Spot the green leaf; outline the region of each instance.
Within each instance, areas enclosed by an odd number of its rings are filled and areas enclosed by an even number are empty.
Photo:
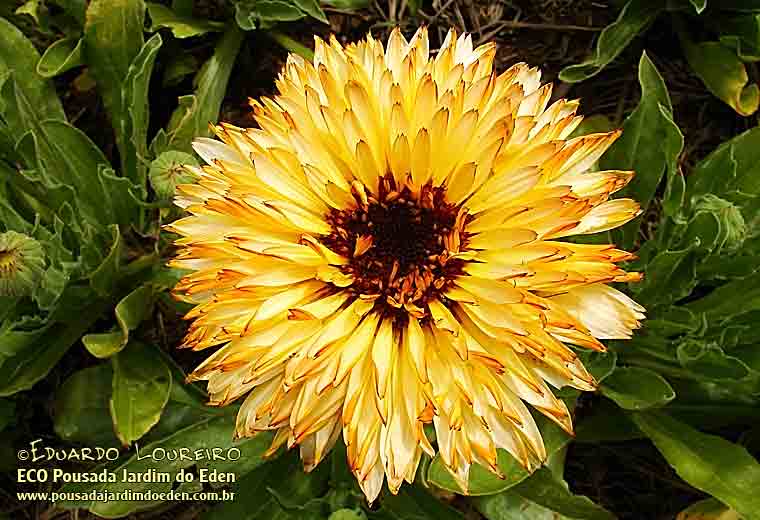
[[[569,136],[571,138],[583,136],[596,133],[606,133],[614,130],[615,126],[608,116],[601,114],[596,114],[584,118],[581,122]]]
[[[720,5],[721,9],[740,11],[756,12],[756,11],[760,10],[760,0],[720,0]]]
[[[675,399],[675,392],[665,379],[657,373],[649,369],[638,367],[621,367],[614,371],[601,386],[602,393],[614,401],[621,407],[628,410],[638,410],[662,406]]]
[[[693,171],[688,178],[688,192],[694,196],[705,194],[713,194],[720,197],[728,190],[736,186],[736,179],[739,166],[736,156],[738,150],[745,158],[745,167],[752,168],[754,161],[760,161],[760,128],[756,127],[747,131],[732,139],[723,143],[697,164]]]
[[[697,14],[701,14],[705,9],[707,6],[707,0],[689,0],[690,2],[693,6]]]
[[[648,207],[666,171],[670,180],[679,175],[677,165],[677,159],[683,146],[683,136],[672,119],[672,105],[663,79],[645,52],[639,61],[638,77],[642,92],[640,102],[636,108],[624,122],[622,135],[610,148],[600,160],[600,169],[615,169],[634,170],[636,174],[630,183],[618,193],[618,197],[630,197],[637,201],[644,210]],[[637,237],[640,223],[640,217],[614,232],[615,242],[624,248],[632,248]]]
[[[742,520],[740,515],[735,511],[729,508],[714,498],[710,498],[699,501],[693,504],[678,514],[675,520]]]
[[[16,406],[15,401],[8,399],[0,399],[0,431],[4,430],[15,422]]]
[[[195,56],[188,54],[181,54],[168,58],[168,63],[166,63],[162,77],[162,85],[166,87],[176,86],[183,81],[185,77],[197,71],[199,67],[198,61]]]
[[[41,196],[50,191],[52,201],[58,192],[75,194],[75,203],[78,211],[87,223],[98,229],[113,223],[127,224],[131,220],[129,212],[124,210],[120,204],[111,202],[111,189],[106,189],[102,177],[109,164],[102,152],[82,131],[66,122],[57,120],[34,121],[32,130],[18,146],[28,165],[35,165],[37,171],[44,174],[41,180]],[[61,208],[54,206],[50,208],[57,212]]]
[[[327,520],[366,520],[367,516],[361,509],[354,509],[342,508],[332,512]]]
[[[123,250],[120,231],[117,225],[110,226],[112,237],[110,249],[105,258],[95,271],[90,276],[90,285],[96,292],[105,297],[110,295],[115,288],[119,279],[123,258]]]
[[[290,52],[297,54],[309,61],[313,61],[314,57],[314,51],[299,42],[280,32],[273,30],[269,30],[268,35],[285,49]]]
[[[66,120],[62,106],[52,83],[41,76],[35,70],[40,57],[33,45],[15,26],[3,18],[0,18],[0,77],[3,73],[10,72],[18,90],[22,91],[34,113],[36,120],[51,119]],[[29,128],[20,122],[14,111],[10,110],[2,114],[17,137]],[[0,90],[0,107],[10,101],[2,98],[2,90]]]
[[[734,509],[746,520],[760,519],[760,496],[757,492],[760,487],[760,464],[742,447],[716,436],[702,433],[662,413],[635,413],[634,420],[640,429],[648,436],[681,478],[691,485],[709,494]]]
[[[686,305],[688,309],[695,313],[704,313],[708,322],[715,323],[721,320],[742,314],[749,311],[760,310],[760,271],[749,276],[722,285],[705,296]],[[742,298],[740,302],[736,301],[738,297]]]
[[[235,6],[235,20],[240,28],[247,31],[254,30],[261,25],[265,27],[274,22],[294,21],[306,17],[305,11],[300,10],[295,4],[280,0],[239,0]],[[303,3],[307,0],[301,0]]]
[[[641,438],[643,435],[629,417],[629,415],[607,398],[594,403],[589,414],[581,418],[575,426],[575,442],[596,444],[606,442],[618,442]]]
[[[109,409],[109,401],[111,393],[113,373],[109,364],[104,363],[77,371],[66,380],[56,392],[54,418],[54,428],[57,435],[67,441],[105,447],[118,446]]]
[[[147,165],[149,161],[147,138],[150,120],[148,98],[148,92],[151,75],[157,53],[162,45],[162,39],[157,33],[143,45],[138,54],[130,65],[121,90],[122,104],[126,111],[125,117],[121,119],[121,134],[125,140],[123,144],[126,152],[132,154],[127,159],[122,158],[123,175],[131,179],[139,188],[144,196],[146,179]]]
[[[147,2],[148,13],[151,21],[150,32],[158,31],[161,28],[168,28],[171,32],[173,36],[180,39],[202,35],[211,32],[220,31],[224,29],[224,23],[201,19],[197,19],[187,16],[181,15],[164,5],[152,2]]]
[[[709,91],[733,108],[740,115],[747,116],[755,113],[760,105],[760,88],[754,83],[750,82],[745,66],[733,51],[719,42],[707,42],[695,43],[690,40],[684,30],[680,30],[679,35],[686,59],[696,74],[703,82]]]
[[[717,18],[717,27],[720,34],[719,40],[721,44],[732,49],[742,61],[749,62],[760,60],[760,18],[755,14],[750,15],[743,15],[725,16]]]
[[[430,494],[420,487],[403,485],[397,495],[384,495],[381,499],[378,514],[371,517],[382,516],[388,519],[399,520],[415,520],[433,518],[439,520],[461,520],[465,518],[463,514]]]
[[[37,25],[41,25],[41,19],[47,14],[47,10],[42,0],[28,0],[14,11],[16,15],[26,14],[32,17]]]
[[[584,366],[591,374],[598,383],[602,382],[605,379],[615,370],[617,359],[617,354],[613,351],[600,352],[589,350],[582,350],[577,353]]]
[[[144,42],[143,31],[145,12],[145,4],[143,0],[92,0],[87,9],[84,37],[84,56],[90,73],[94,76],[116,134],[116,140],[122,163],[122,170],[129,176],[133,170],[129,162],[134,160],[134,153],[132,149],[130,135],[125,134],[125,128],[128,128],[129,108],[122,93],[123,86],[129,73],[130,66],[141,51]]]
[[[262,456],[271,441],[271,437],[267,435],[260,435],[237,444],[233,443],[234,416],[230,415],[208,415],[188,425],[175,430],[166,436],[144,445],[139,445],[139,453],[136,451],[124,460],[120,459],[116,464],[107,466],[106,469],[117,474],[117,481],[112,483],[70,483],[63,486],[60,491],[84,493],[103,491],[103,492],[122,493],[128,490],[137,493],[153,492],[158,493],[166,493],[172,489],[173,482],[144,482],[132,483],[124,481],[121,477],[124,471],[128,473],[144,473],[151,470],[164,472],[174,475],[181,469],[189,468],[196,464],[192,457],[178,457],[179,450],[189,450],[188,453],[195,453],[197,449],[209,454],[215,448],[226,457],[230,448],[237,447],[240,451],[240,460],[259,465],[263,462]],[[58,502],[57,506],[69,509],[76,508],[85,508],[96,515],[107,518],[117,518],[156,505],[156,501],[90,501],[85,499],[76,501],[72,500]],[[157,463],[150,455],[156,448],[161,453],[172,453],[177,457],[171,461],[168,457]],[[215,461],[208,461],[213,467]]]
[[[258,17],[253,2],[248,0],[240,0],[235,5],[235,14],[234,16],[236,24],[242,29],[247,31],[256,30]]]
[[[87,4],[87,0],[52,0],[52,2],[59,6],[68,16],[75,20],[79,27],[83,27],[85,23]]]
[[[555,477],[549,469],[544,467],[537,470],[527,479],[510,490],[524,498],[566,517],[587,520],[614,520],[615,516],[586,497],[573,494],[565,482]]]
[[[113,387],[110,408],[117,436],[126,447],[140,438],[157,423],[169,398],[172,382],[171,373],[155,350],[142,344],[135,344],[111,358],[113,366]]]
[[[524,498],[511,490],[501,493],[493,495],[473,498],[472,502],[478,511],[488,520],[568,520],[568,518],[542,506]]]
[[[713,194],[732,203],[741,209],[745,221],[751,223],[760,212],[760,152],[760,128],[755,127],[720,145],[696,166],[688,178],[689,193],[694,197],[704,194]]]
[[[669,251],[663,251],[657,254],[646,266],[645,271],[646,275],[643,281],[632,288],[637,300],[646,307],[670,304],[689,295],[697,283],[696,274],[696,264],[699,258],[696,252],[700,244],[696,240],[682,249]]]
[[[663,10],[663,6],[652,5],[652,3],[645,0],[630,0],[623,8],[615,22],[606,27],[601,33],[596,44],[594,55],[589,59],[579,64],[567,66],[559,74],[560,80],[571,83],[580,82],[596,75],[619,55],[637,35],[641,33]]]
[[[4,362],[2,368],[4,377],[0,382],[0,397],[8,396],[21,391],[30,389],[33,385],[46,376],[57,362],[62,358],[65,353],[99,318],[107,306],[100,300],[95,300],[87,303],[86,307],[79,314],[79,318],[65,323],[57,323],[45,330],[31,348],[27,348]]]
[[[194,0],[172,0],[171,5],[172,10],[178,14],[184,16],[191,16],[193,13],[193,6]]]
[[[697,316],[688,309],[681,306],[675,306],[669,308],[667,312],[656,318],[646,320],[644,325],[645,329],[651,331],[655,334],[665,338],[680,334],[686,334],[695,332],[701,324]]]
[[[728,355],[717,345],[694,339],[685,339],[679,343],[677,353],[678,359],[683,367],[703,377],[714,379],[740,380],[750,375],[750,368],[744,363],[735,357]]]
[[[91,354],[99,358],[107,358],[122,351],[129,341],[129,335],[131,331],[136,329],[141,322],[149,316],[152,312],[156,294],[156,290],[152,284],[144,284],[135,289],[122,299],[115,307],[115,315],[119,330],[113,332],[88,334],[82,338],[84,345]]]
[[[36,70],[39,75],[45,78],[52,78],[75,67],[82,65],[82,40],[77,37],[68,37],[56,41],[47,48],[37,64]]]
[[[316,19],[324,23],[329,23],[326,16],[324,12],[320,6],[318,0],[292,0],[294,4],[304,12]]]
[[[164,148],[155,151],[159,153],[171,149],[192,153],[191,143],[194,138],[211,135],[207,125],[217,121],[221,104],[225,94],[228,80],[236,57],[243,39],[243,34],[238,28],[230,28],[218,43],[213,56],[203,66],[195,78],[196,88],[195,94],[179,98],[180,105],[174,112],[167,128],[168,140]]]
[[[699,242],[701,250],[705,256],[712,254],[719,254],[725,252],[735,252],[740,248],[747,234],[747,227],[742,213],[735,205],[728,201],[711,194],[706,194],[693,197],[691,202],[692,210],[686,228],[683,232],[683,243]]]
[[[362,9],[368,7],[370,3],[369,0],[324,0],[320,3],[334,7],[338,9],[349,10],[355,10]]]
[[[529,472],[513,457],[504,450],[499,449],[497,463],[506,479],[500,479],[479,464],[473,464],[470,469],[467,495],[474,496],[487,495],[501,492],[518,484],[530,476]],[[542,435],[548,457],[559,451],[570,442],[570,436],[554,423],[542,416],[537,416],[536,422]],[[427,477],[427,482],[446,490],[462,494],[462,491],[441,460],[440,455],[436,455],[428,468]]]
[[[321,465],[311,474],[304,473],[297,457],[292,453],[278,459],[259,466],[240,480],[233,487],[237,498],[233,501],[223,502],[211,509],[200,518],[204,520],[226,520],[232,518],[239,520],[255,520],[265,518],[275,518],[279,520],[321,520],[327,517],[325,505],[319,499],[327,490],[329,470]]]

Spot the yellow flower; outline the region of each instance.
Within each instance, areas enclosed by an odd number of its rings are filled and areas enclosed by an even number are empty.
[[[607,200],[630,180],[632,171],[593,171],[594,164],[620,132],[567,139],[580,122],[575,101],[559,100],[548,106],[552,85],[540,85],[540,71],[519,63],[500,75],[493,71],[494,44],[473,48],[471,37],[450,32],[439,52],[431,58],[424,27],[409,42],[395,29],[385,47],[373,38],[347,46],[317,39],[313,63],[292,54],[277,81],[278,96],[251,102],[259,128],[215,127],[219,140],[197,138],[194,149],[209,164],[192,170],[200,177],[197,183],[180,186],[176,202],[191,214],[169,226],[182,237],[175,266],[195,271],[180,282],[175,293],[197,306],[186,317],[194,321],[183,345],[198,350],[222,345],[190,377],[207,381],[212,404],[224,405],[245,395],[235,428],[238,437],[273,430],[272,452],[282,445],[299,445],[306,471],[315,467],[342,434],[350,467],[370,502],[376,498],[386,477],[391,492],[413,479],[422,453],[439,456],[464,489],[472,463],[482,464],[498,475],[497,448],[504,448],[529,469],[546,457],[543,441],[525,402],[571,432],[571,416],[548,386],[594,390],[595,382],[568,344],[604,351],[598,339],[630,338],[645,309],[605,283],[640,280],[614,264],[633,256],[610,245],[583,245],[561,241],[564,237],[613,229],[641,212],[632,199]],[[432,422],[437,446],[430,443],[423,428]]]

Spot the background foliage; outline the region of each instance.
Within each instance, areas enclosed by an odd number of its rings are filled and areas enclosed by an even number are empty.
[[[132,0],[31,0],[0,8],[0,232],[19,232],[38,244],[45,257],[33,283],[0,294],[0,466],[0,518],[85,516],[232,519],[247,518],[558,519],[669,518],[760,519],[760,467],[755,457],[760,447],[760,334],[756,325],[760,319],[760,133],[755,116],[759,98],[756,64],[760,57],[760,3],[750,0],[630,0],[603,7],[586,0],[542,0],[538,2],[378,2],[368,7],[359,0],[175,0],[167,3]],[[469,496],[465,498],[437,459],[424,461],[415,484],[368,507],[348,471],[341,446],[310,476],[301,472],[293,452],[265,460],[266,435],[235,443],[231,437],[236,407],[207,408],[203,389],[183,382],[185,372],[200,360],[176,349],[186,309],[166,294],[182,274],[165,267],[171,240],[160,227],[180,214],[169,202],[175,184],[189,180],[177,164],[193,162],[191,138],[208,134],[208,122],[223,119],[250,126],[244,97],[270,93],[286,49],[309,57],[312,33],[356,40],[369,29],[382,34],[397,23],[410,32],[420,23],[428,23],[434,40],[452,25],[500,42],[499,66],[526,59],[559,79],[557,94],[581,96],[587,116],[584,133],[623,126],[623,135],[600,160],[599,168],[634,169],[638,174],[623,194],[641,201],[646,213],[625,227],[587,239],[638,249],[639,258],[630,267],[647,273],[644,282],[626,289],[649,310],[644,327],[631,341],[612,342],[608,353],[580,353],[601,385],[596,395],[564,390],[561,396],[576,414],[574,439],[537,416],[550,456],[546,466],[529,475],[505,452],[498,459],[507,479],[499,480],[480,467],[472,470]],[[16,480],[16,449],[39,437],[52,446],[114,446],[123,453],[111,468],[147,469],[131,447],[239,447],[244,455],[240,462],[204,461],[206,468],[237,472],[236,501],[219,503],[21,503],[15,500]],[[125,484],[67,484],[64,490],[119,489]],[[187,461],[174,461],[162,471],[199,470]],[[179,484],[141,484],[158,492]]]

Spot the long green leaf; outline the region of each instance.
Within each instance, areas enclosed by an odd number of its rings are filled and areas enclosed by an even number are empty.
[[[576,495],[571,492],[565,482],[556,478],[548,468],[540,468],[526,480],[514,487],[511,491],[523,497],[563,516],[585,520],[614,520],[615,516],[583,495]]]
[[[747,312],[760,309],[760,273],[755,273],[745,278],[742,278],[720,286],[704,297],[687,304],[687,308],[696,313],[704,313],[709,322],[715,322]],[[741,301],[736,301],[739,296]]]
[[[143,194],[146,189],[146,181],[149,159],[147,137],[150,118],[149,112],[148,91],[153,66],[158,52],[162,44],[161,36],[157,33],[144,44],[130,65],[121,90],[122,104],[127,113],[121,120],[121,133],[125,142],[125,151],[134,155],[122,159],[123,174],[129,178],[138,186]]]
[[[560,72],[559,77],[562,81],[573,83],[589,79],[597,74],[623,51],[635,37],[643,31],[662,11],[664,6],[654,5],[646,0],[630,0],[623,8],[615,22],[606,27],[599,36],[593,56],[582,63],[566,67]]]
[[[120,204],[110,204],[111,194],[105,188],[101,179],[103,169],[109,166],[108,161],[101,151],[82,131],[66,122],[57,120],[47,120],[37,123],[28,138],[20,143],[20,148],[27,163],[36,166],[39,172],[44,172],[45,188],[51,190],[61,187],[75,193],[75,203],[82,217],[95,228],[101,228],[111,223],[124,224],[129,223],[131,215],[119,210]],[[56,211],[60,208],[52,207]]]
[[[755,520],[760,518],[760,465],[744,448],[717,436],[702,433],[662,413],[650,413],[636,413],[633,418],[637,425],[654,443],[681,478],[693,486],[713,496],[734,509],[746,520]]]
[[[670,179],[678,174],[677,159],[683,145],[683,136],[672,119],[672,105],[663,79],[645,52],[639,63],[638,77],[642,92],[640,102],[624,123],[622,135],[603,156],[600,161],[600,169],[621,169],[634,170],[636,174],[631,182],[617,196],[634,198],[644,210],[648,207],[666,170]],[[614,231],[615,242],[624,248],[631,248],[637,238],[641,218],[637,218],[620,229]]]
[[[89,69],[96,81],[116,134],[116,139],[124,172],[134,171],[129,162],[134,160],[135,153],[129,136],[124,132],[129,116],[122,89],[131,65],[140,52],[144,42],[143,32],[146,6],[143,0],[92,0],[87,9],[84,36],[84,56]]]
[[[645,269],[646,275],[642,283],[632,287],[638,301],[648,308],[670,304],[689,295],[697,284],[696,273],[696,265],[698,260],[697,251],[700,241],[694,241],[680,249],[661,251],[648,262]]]
[[[4,72],[11,72],[18,89],[23,91],[33,109],[37,121],[44,119],[55,119],[62,120],[66,119],[62,106],[52,83],[39,75],[35,70],[40,57],[33,45],[15,26],[3,18],[0,18],[0,76]],[[30,127],[18,119],[18,113],[9,110],[3,116],[17,137]],[[4,103],[0,98],[0,107]]]
[[[68,37],[56,41],[47,48],[37,64],[36,70],[42,77],[49,78],[54,77],[82,64],[82,46],[81,39],[77,37]]]
[[[223,30],[224,24],[220,22],[214,22],[209,20],[192,18],[178,13],[168,7],[158,3],[148,1],[147,6],[151,22],[150,31],[153,32],[157,31],[161,28],[168,28],[175,37],[180,39],[202,35],[211,32]]]
[[[512,489],[498,494],[473,498],[472,502],[477,510],[488,520],[569,520],[569,518],[524,498],[516,493]]]
[[[741,520],[740,515],[735,511],[729,508],[714,498],[702,500],[693,504],[686,509],[680,512],[675,520]]]
[[[173,149],[192,153],[192,141],[195,137],[208,136],[210,132],[208,127],[209,123],[216,123],[225,93],[229,77],[241,44],[243,40],[243,32],[234,26],[226,32],[218,44],[213,55],[203,66],[195,78],[196,90],[193,95],[184,96],[179,99],[180,106],[174,111],[167,129],[168,141],[163,149],[153,150],[158,154],[169,149]]]
[[[56,324],[45,331],[33,348],[29,348],[17,355],[5,361],[2,368],[4,376],[0,385],[0,397],[11,395],[18,392],[29,389],[48,374],[66,352],[100,317],[107,307],[107,303],[97,300],[92,302],[81,312],[78,320]]]

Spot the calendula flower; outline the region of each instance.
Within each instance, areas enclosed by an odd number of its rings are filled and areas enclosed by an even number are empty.
[[[238,437],[272,429],[274,438],[270,451],[297,445],[307,471],[319,463],[342,434],[350,467],[370,502],[376,498],[386,477],[391,492],[413,480],[422,452],[440,457],[465,491],[471,465],[478,462],[500,476],[496,449],[503,448],[530,469],[547,457],[542,439],[526,403],[571,432],[571,416],[549,386],[593,390],[596,384],[570,345],[604,351],[599,339],[629,338],[645,310],[607,283],[641,279],[615,265],[633,256],[610,245],[582,245],[561,240],[572,235],[593,233],[620,226],[640,213],[632,199],[607,199],[630,180],[632,171],[588,171],[620,132],[567,139],[580,122],[575,101],[559,100],[550,105],[551,85],[540,85],[540,71],[520,63],[499,74],[493,70],[494,44],[473,48],[471,37],[450,32],[436,56],[430,56],[426,30],[422,27],[409,42],[394,29],[385,48],[374,38],[346,46],[317,39],[313,63],[292,54],[277,81],[279,95],[251,102],[259,128],[215,127],[219,140],[197,139],[194,149],[208,164],[195,170],[199,182],[180,186],[176,202],[191,214],[170,226],[181,237],[175,266],[195,271],[180,282],[175,292],[196,306],[186,317],[194,320],[183,345],[199,350],[222,345],[190,377],[208,382],[211,404],[224,405],[245,395],[235,427]],[[431,422],[436,436],[432,444],[423,427]]]

